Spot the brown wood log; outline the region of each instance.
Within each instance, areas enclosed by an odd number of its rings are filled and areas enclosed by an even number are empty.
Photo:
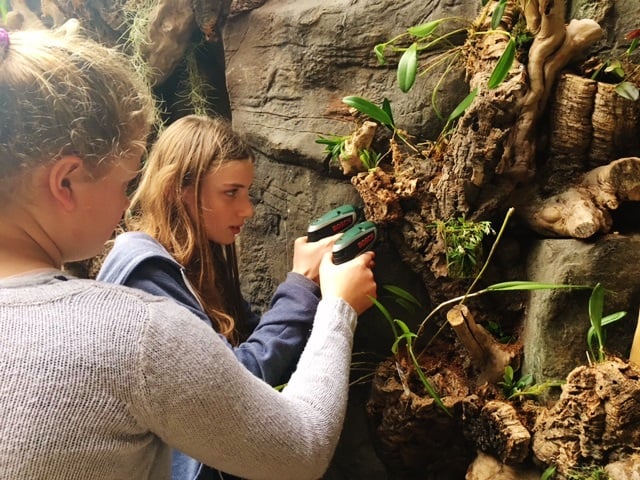
[[[503,463],[509,465],[516,465],[522,463],[529,454],[531,435],[521,422],[515,409],[511,404],[501,401],[493,400],[485,404],[477,417],[465,419],[465,435],[470,438],[479,449],[496,457]]]
[[[493,384],[503,378],[505,367],[509,365],[516,360],[515,352],[506,349],[485,329],[476,323],[471,312],[465,304],[453,306],[447,313],[447,320],[463,346],[471,356],[472,363],[478,373],[477,382],[481,384],[486,382]]]
[[[517,210],[519,215],[531,229],[547,236],[579,238],[588,238],[598,233],[609,233],[613,224],[609,210],[616,210],[621,202],[640,200],[640,157],[629,157],[617,160],[588,172],[560,193],[543,198],[536,192],[523,195],[521,204]]]
[[[535,456],[543,463],[549,465],[557,465],[559,473],[566,473],[578,465],[603,465],[640,453],[640,431],[637,427],[640,423],[640,367],[615,358],[589,366],[578,367],[569,374],[560,398],[551,409],[540,415],[534,429],[532,447]]]

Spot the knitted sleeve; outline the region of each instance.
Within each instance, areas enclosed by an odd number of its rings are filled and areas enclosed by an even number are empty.
[[[277,289],[271,302],[269,310],[261,317],[250,316],[250,322],[253,327],[251,333],[243,343],[233,347],[227,342],[227,347],[232,348],[237,359],[255,375],[274,386],[286,383],[295,367],[309,334],[319,299],[319,287],[312,281],[299,274],[289,273],[286,280]],[[127,286],[172,299],[187,308],[210,325],[210,321],[202,309],[194,295],[189,289],[181,275],[179,265],[162,258],[153,257],[144,260],[131,269],[130,273],[121,282]]]
[[[319,304],[312,333],[295,372],[283,392],[279,393],[245,369],[212,330],[178,306],[162,302],[149,305],[151,319],[139,347],[139,388],[136,412],[142,422],[167,443],[206,464],[232,474],[252,479],[315,480],[322,476],[328,465],[337,443],[345,413],[348,388],[348,375],[356,316],[352,308],[340,299],[324,299]]]

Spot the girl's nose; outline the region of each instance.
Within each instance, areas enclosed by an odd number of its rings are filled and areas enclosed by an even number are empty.
[[[249,218],[253,216],[254,210],[252,202],[250,197],[248,196],[247,196],[243,205],[242,204],[241,213],[240,211],[241,216],[245,218]]]

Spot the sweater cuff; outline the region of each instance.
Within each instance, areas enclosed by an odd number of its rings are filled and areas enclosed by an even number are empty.
[[[325,297],[320,302],[318,306],[317,314],[322,315],[333,311],[335,315],[339,320],[339,324],[343,324],[348,326],[352,333],[354,333],[357,325],[358,316],[356,311],[346,301],[339,297]]]
[[[308,290],[312,292],[316,297],[320,298],[321,294],[320,288],[318,284],[312,280],[301,274],[294,272],[288,272],[287,276],[285,281],[294,285],[299,286]]]

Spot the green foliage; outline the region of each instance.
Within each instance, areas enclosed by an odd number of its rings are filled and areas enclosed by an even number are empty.
[[[488,83],[488,88],[493,89],[497,87],[504,82],[515,60],[517,47],[515,38],[511,37],[508,42],[506,47],[493,70]]]
[[[477,95],[478,91],[478,88],[475,88],[461,101],[451,113],[448,118],[442,131],[441,136],[446,135],[450,132],[452,123],[459,118],[466,110],[471,104]]]
[[[617,321],[626,316],[626,312],[622,311],[603,317],[604,301],[605,290],[598,282],[593,289],[589,301],[589,317],[591,325],[587,334],[587,340],[588,352],[591,360],[598,362],[604,361],[606,357],[604,348],[605,340],[605,332],[602,327]]]
[[[507,223],[514,212],[514,208],[510,208],[507,213],[490,251],[481,270],[476,276],[470,287],[464,295],[445,301],[436,306],[423,320],[420,324],[417,332],[418,337],[424,329],[428,321],[435,316],[435,314],[445,307],[457,303],[463,304],[467,299],[483,295],[489,293],[503,291],[528,291],[546,289],[591,289],[591,286],[583,285],[555,284],[527,281],[510,281],[493,284],[479,291],[473,292],[474,287],[478,283],[491,260],[506,228]]]
[[[540,478],[540,480],[550,480],[555,475],[557,468],[556,466],[548,466],[550,467],[546,468]]]
[[[492,230],[490,222],[486,221],[476,222],[466,220],[464,216],[455,217],[444,222],[440,221],[436,222],[436,226],[439,234],[445,243],[445,248],[448,273],[453,278],[468,278],[474,276],[478,271],[479,267],[478,262],[482,254],[483,247],[482,244],[485,236],[496,232]]]
[[[388,309],[380,302],[376,298],[371,298],[373,303],[383,315],[389,324],[394,337],[394,341],[391,348],[392,354],[397,357],[400,344],[404,341],[406,345],[406,350],[410,358],[416,372],[422,384],[426,391],[434,400],[440,409],[448,415],[452,415],[448,408],[444,405],[438,393],[428,380],[421,367],[415,354],[413,347],[413,343],[417,335],[411,331],[405,322],[399,319],[394,319]],[[383,288],[396,296],[400,305],[420,306],[420,303],[408,292],[399,287],[386,285]]]
[[[123,35],[124,47],[130,57],[134,69],[139,77],[152,89],[153,85],[152,77],[153,73],[144,53],[149,44],[148,33],[151,16],[156,5],[155,0],[142,0],[132,5],[132,2],[125,2],[122,10],[126,30]],[[159,131],[163,128],[163,122],[161,118],[159,108],[154,108],[154,123]]]
[[[632,101],[637,101],[640,97],[640,92],[637,86],[629,81],[623,81],[617,84],[615,88],[615,92],[622,97]]]
[[[405,93],[409,91],[415,82],[418,67],[417,48],[417,43],[414,42],[403,54],[400,59],[398,66],[397,75],[398,84],[401,91]]]
[[[505,11],[507,3],[507,0],[500,0],[498,4],[494,10],[492,14],[491,23],[491,28],[494,30],[498,29]]]
[[[409,147],[417,153],[417,149],[396,126],[393,117],[389,100],[385,98],[380,107],[379,107],[372,102],[363,98],[356,96],[348,96],[343,98],[342,102],[364,114],[373,120],[385,126],[394,133],[392,134],[399,138]]]
[[[346,139],[349,139],[349,136],[344,136],[330,135],[325,137],[319,136],[315,141],[315,143],[321,144],[325,145],[324,153],[330,156],[332,161],[335,162],[339,161],[340,155],[344,152]]]
[[[514,377],[514,370],[510,365],[506,365],[502,382],[497,383],[502,386],[504,395],[508,398],[512,398],[516,394],[522,392],[533,384],[533,376],[529,374],[522,377],[516,381]]]
[[[447,75],[464,55],[464,46],[450,43],[451,38],[463,34],[467,36],[498,32],[509,36],[505,50],[496,64],[488,82],[488,88],[493,89],[500,85],[507,77],[515,60],[517,50],[532,40],[531,33],[524,31],[518,32],[517,26],[512,33],[499,29],[508,1],[500,0],[492,12],[490,31],[476,31],[474,25],[463,23],[458,18],[444,18],[410,27],[403,33],[385,42],[375,45],[373,50],[379,64],[384,66],[387,62],[386,55],[388,51],[392,54],[400,54],[397,71],[397,80],[400,90],[405,93],[412,88],[418,76],[427,74],[438,67],[445,66],[432,92],[431,99],[432,106],[439,118],[444,119],[436,104],[436,96]],[[474,89],[456,108],[448,118],[439,139],[448,134],[454,121],[461,116],[477,96],[478,90]],[[440,27],[446,22],[457,22],[463,25],[454,27],[451,31],[440,33]],[[421,53],[434,49],[440,47],[441,52],[426,58],[421,62]],[[488,1],[483,1],[484,6]]]
[[[599,466],[587,466],[570,470],[566,475],[566,480],[607,480],[610,478],[603,467]]]
[[[640,90],[637,85],[627,80],[630,77],[637,71],[638,67],[634,67],[634,71],[632,73],[625,71],[621,58],[612,58],[607,60],[591,75],[591,79],[596,80],[602,80],[602,77],[607,76],[611,77],[617,80],[615,92],[622,97],[631,101],[637,101],[640,97]],[[622,58],[627,58],[637,49],[640,44],[640,28],[626,33],[624,38],[630,41],[630,45],[623,54]]]
[[[187,95],[186,93],[187,100],[194,114],[208,116],[211,110],[211,105],[209,99],[211,94],[215,89],[205,81],[199,71],[197,63],[196,52],[198,46],[191,46],[188,50],[186,56],[186,63],[187,81],[186,85]]]
[[[369,171],[374,170],[378,165],[381,159],[381,154],[374,151],[370,149],[364,149],[359,152],[359,157],[364,167]]]
[[[343,98],[343,103],[357,110],[390,129],[395,132],[396,128],[393,119],[388,110],[390,108],[387,100],[386,105],[379,107],[368,100],[355,96],[348,96]]]
[[[539,384],[535,384],[533,376],[529,374],[523,376],[519,379],[515,380],[514,375],[514,371],[512,367],[508,365],[505,370],[503,381],[498,383],[503,387],[503,394],[510,400],[525,396],[536,397],[541,395],[550,388],[560,386],[566,382],[561,381],[549,381]]]

